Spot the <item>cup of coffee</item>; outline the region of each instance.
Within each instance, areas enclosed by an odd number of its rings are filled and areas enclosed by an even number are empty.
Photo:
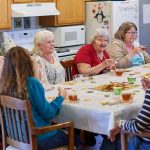
[[[126,102],[130,101],[130,99],[131,101],[133,97],[133,93],[127,92],[123,92],[122,95],[122,100]]]
[[[115,75],[118,76],[122,76],[124,72],[123,69],[115,69]]]
[[[121,95],[123,88],[121,87],[113,87],[113,91],[115,95]]]

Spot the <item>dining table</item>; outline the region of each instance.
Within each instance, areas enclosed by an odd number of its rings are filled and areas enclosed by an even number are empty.
[[[63,103],[60,112],[54,120],[58,122],[73,121],[75,128],[84,130],[89,131],[95,133],[109,135],[111,129],[115,128],[115,123],[120,119],[126,120],[135,118],[140,110],[144,100],[145,91],[143,89],[141,83],[141,78],[144,77],[150,78],[150,64],[139,66],[123,69],[123,73],[122,76],[116,76],[114,69],[104,74],[94,76],[86,77],[80,77],[68,82],[63,83],[54,85],[52,90],[46,91],[46,97],[48,101],[52,101],[56,97],[58,96],[58,86],[66,89],[68,94],[73,93],[77,95],[77,100],[72,100],[74,101],[69,100],[69,97],[66,98]],[[113,83],[121,83],[125,84],[129,88],[124,88],[122,92],[132,93],[133,95],[132,99],[127,102],[123,101],[121,95],[115,95],[112,88],[108,91],[103,90],[99,90],[99,87],[111,84]],[[128,83],[128,77],[132,77],[136,79],[135,83],[131,84]]]

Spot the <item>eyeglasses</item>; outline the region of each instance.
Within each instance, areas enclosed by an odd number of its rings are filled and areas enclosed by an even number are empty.
[[[131,35],[137,35],[137,32],[133,32],[132,31],[128,32],[125,32]]]

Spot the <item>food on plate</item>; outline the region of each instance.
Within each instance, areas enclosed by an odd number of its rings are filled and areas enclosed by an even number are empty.
[[[67,85],[72,85],[76,84],[72,81],[68,81],[70,82],[65,82],[62,84]]]
[[[103,105],[108,105],[109,102],[106,100],[102,100],[99,102]]]
[[[128,82],[111,82],[108,84],[100,85],[100,86],[93,88],[96,90],[98,90],[108,92],[112,92],[113,91],[113,87],[122,87],[123,90],[131,89],[137,87],[138,85],[129,84]]]

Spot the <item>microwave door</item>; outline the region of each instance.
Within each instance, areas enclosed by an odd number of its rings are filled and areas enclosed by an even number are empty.
[[[62,45],[66,46],[70,46],[78,44],[78,31],[74,30],[70,31],[72,30],[68,31],[64,31],[63,36],[64,34],[64,37],[62,41],[63,42]]]

